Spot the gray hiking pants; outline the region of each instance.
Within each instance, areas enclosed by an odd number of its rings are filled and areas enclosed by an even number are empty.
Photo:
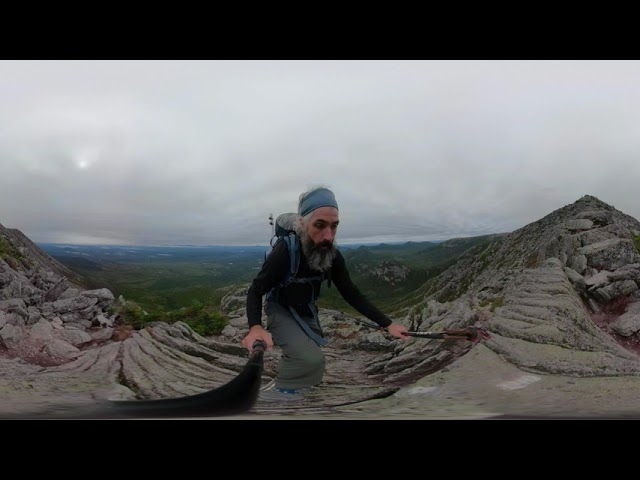
[[[275,388],[298,389],[314,386],[321,382],[325,369],[325,357],[319,346],[306,334],[288,309],[274,302],[268,301],[265,307],[265,312],[268,316],[267,329],[271,334],[275,344],[282,349],[282,355],[278,365]],[[320,328],[317,321],[311,317],[301,317],[303,321],[306,321],[313,331],[321,335]]]

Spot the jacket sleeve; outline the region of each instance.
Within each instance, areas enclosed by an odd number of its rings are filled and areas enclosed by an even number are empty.
[[[345,300],[359,312],[382,327],[386,327],[393,322],[383,313],[369,302],[368,300],[353,283],[350,277],[344,258],[339,250],[332,267],[332,280]]]
[[[281,241],[276,244],[273,250],[267,257],[260,271],[253,280],[247,294],[246,309],[249,327],[257,325],[261,325],[262,311],[262,297],[283,280],[288,270],[289,262],[289,255],[286,243]]]

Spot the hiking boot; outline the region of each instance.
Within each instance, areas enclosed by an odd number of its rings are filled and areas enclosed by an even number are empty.
[[[266,391],[273,390],[275,387],[275,378],[271,380],[267,385],[260,387],[260,391]]]
[[[258,399],[259,401],[272,402],[296,402],[303,401],[305,397],[302,391],[293,389],[283,389],[274,387],[267,390],[260,391]]]

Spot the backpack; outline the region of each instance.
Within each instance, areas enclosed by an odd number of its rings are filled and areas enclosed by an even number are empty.
[[[296,277],[300,261],[300,256],[301,247],[299,238],[295,231],[295,224],[298,220],[298,215],[290,212],[279,215],[276,219],[274,233],[270,241],[270,248],[265,254],[265,260],[279,242],[285,242],[289,253],[290,261],[290,267],[283,280],[267,294],[267,300],[277,300],[279,290],[288,286],[292,283],[310,283],[314,281],[321,281],[327,280],[330,288],[331,282],[330,271],[313,277],[299,278]],[[326,345],[327,341],[310,330],[308,326],[299,316],[295,309],[289,305],[289,310],[307,334],[319,345]],[[317,322],[318,319],[317,311],[312,297],[308,306]],[[273,216],[269,216],[270,225],[274,226],[273,221]]]
[[[298,216],[294,213],[289,212],[280,215],[276,218],[274,233],[270,241],[270,249],[265,254],[265,260],[279,241],[286,242],[290,258],[290,267],[289,272],[282,281],[279,286],[281,288],[287,287],[294,279],[299,267],[300,255],[300,242],[295,230],[295,224]],[[269,217],[270,223],[273,227],[273,216]]]
[[[282,241],[286,243],[290,259],[290,267],[288,272],[280,283],[277,288],[285,288],[292,283],[308,283],[319,280],[321,282],[326,279],[330,288],[331,283],[330,272],[325,273],[313,277],[303,278],[295,278],[299,267],[301,246],[299,238],[295,231],[295,224],[298,220],[298,215],[290,212],[279,215],[276,219],[274,233],[270,241],[270,249],[265,254],[265,260],[278,243]],[[270,223],[273,227],[273,216],[269,216]]]

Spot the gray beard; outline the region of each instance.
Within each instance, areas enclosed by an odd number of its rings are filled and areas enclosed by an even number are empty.
[[[335,239],[329,250],[325,251],[321,251],[310,238],[307,232],[302,230],[298,227],[296,231],[300,239],[302,250],[307,260],[309,266],[313,271],[326,272],[331,268],[333,261],[337,254]]]

